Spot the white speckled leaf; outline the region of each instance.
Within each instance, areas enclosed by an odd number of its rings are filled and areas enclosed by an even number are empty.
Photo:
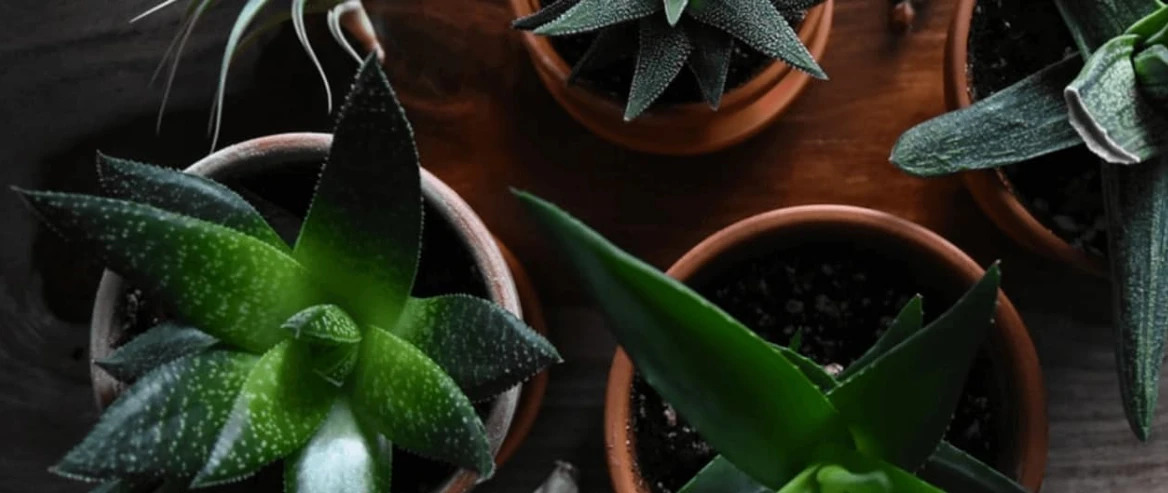
[[[422,352],[397,336],[380,328],[368,327],[362,340],[358,364],[350,380],[350,402],[362,421],[384,435],[396,445],[422,455],[478,471],[484,478],[492,475],[494,464],[485,429],[469,400],[448,375]]]
[[[688,23],[685,27],[693,46],[693,51],[688,59],[688,66],[695,76],[704,98],[713,109],[718,109],[724,90],[730,64],[733,44],[733,38],[721,31],[701,23]]]
[[[115,378],[124,382],[131,381],[161,365],[187,355],[200,352],[216,344],[218,340],[196,328],[168,320],[148,330],[117,349],[112,355],[95,363]]]
[[[778,59],[817,78],[826,79],[827,77],[788,22],[769,0],[704,0],[689,7],[688,11],[689,15],[702,22],[723,30],[767,56]]]
[[[320,428],[300,451],[285,461],[285,493],[388,493],[390,489],[392,464],[392,447],[385,441],[364,432],[359,425],[344,398],[336,400],[325,421]]]
[[[554,347],[517,317],[489,301],[465,295],[448,295],[423,299],[410,298],[399,324],[392,331],[397,335],[419,349],[443,369],[472,401],[483,400],[494,396],[522,382],[540,370],[562,360]]]
[[[1066,88],[1064,94],[1069,114],[1069,122],[1092,152],[1111,163],[1124,164],[1135,164],[1161,154],[1168,145],[1168,119],[1141,94],[1131,58],[1139,41],[1138,35],[1125,35],[1113,39],[1102,46],[1090,57],[1081,72]]]
[[[306,443],[323,421],[337,396],[338,388],[311,374],[310,346],[293,341],[284,341],[265,353],[249,374],[234,401],[229,417],[219,433],[207,462],[192,482],[192,486],[199,487],[233,481],[250,475],[269,463],[293,453]]]
[[[259,358],[248,353],[212,350],[198,355],[185,356],[165,364],[142,377],[108,408],[86,438],[51,470],[56,473],[73,478],[110,480],[125,476],[164,477],[191,477],[204,465],[221,427],[225,423],[238,390]]]
[[[230,228],[145,205],[114,199],[53,192],[20,191],[27,202],[51,228],[68,240],[77,242],[104,261],[105,265],[165,302],[180,319],[229,344],[257,353],[263,352],[285,337],[280,324],[310,301],[311,296],[304,271],[293,259],[270,245]]]
[[[1082,140],[1069,123],[1063,91],[1079,71],[1081,64],[1077,56],[1072,55],[966,108],[944,114],[913,127],[900,136],[891,153],[890,161],[908,173],[919,176],[932,176],[970,170],[991,168],[1019,162],[1081,144]]]
[[[356,343],[331,346],[312,346],[311,364],[313,371],[328,382],[338,387],[343,386],[347,378],[355,367],[359,353],[359,347]]]
[[[684,29],[669,26],[663,19],[651,17],[639,20],[639,46],[636,63],[624,116],[624,121],[630,121],[638,116],[650,106],[667,88],[681,70],[690,54],[692,46]]]
[[[110,197],[154,206],[169,211],[226,226],[247,234],[283,251],[290,251],[288,246],[263,218],[255,208],[234,191],[214,181],[198,176],[167,168],[106,156],[99,153],[97,158],[99,179],[103,193]]]
[[[664,6],[661,0],[581,0],[557,18],[538,27],[533,31],[537,34],[554,36],[559,35],[569,35],[592,31],[609,26],[638,19],[662,10]]]
[[[351,344],[361,341],[361,332],[355,323],[340,307],[330,304],[322,304],[309,307],[295,314],[281,326],[291,332],[293,338],[314,344],[331,345]]]
[[[395,322],[411,290],[419,257],[422,226],[422,204],[419,160],[409,123],[376,59],[372,56],[362,67],[340,113],[333,142],[309,211],[294,249],[294,257],[339,299],[343,299],[346,312],[360,323],[390,326]]]
[[[512,27],[516,29],[528,30],[532,30],[561,16],[582,0],[556,0],[556,1],[534,13],[517,19],[512,22]]]

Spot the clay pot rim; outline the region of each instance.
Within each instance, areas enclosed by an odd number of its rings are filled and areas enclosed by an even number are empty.
[[[1104,257],[1088,253],[1071,245],[1039,221],[1021,201],[1016,194],[1012,184],[1001,169],[988,169],[963,174],[963,181],[979,206],[998,226],[1016,241],[1039,253],[1069,264],[1085,272],[1099,276],[1107,277],[1107,265]],[[977,0],[958,0],[946,43],[944,77],[946,99],[949,110],[965,108],[973,103],[969,93],[968,52],[968,41],[971,23]]]
[[[704,101],[669,104],[655,104],[631,122],[623,122],[624,107],[620,102],[581,86],[567,83],[571,68],[546,37],[525,30],[520,37],[532,59],[540,79],[560,105],[578,121],[594,133],[610,141],[635,150],[664,155],[691,155],[713,152],[739,143],[755,135],[779,117],[804,89],[812,77],[778,60],[770,61],[760,72],[742,85],[724,93],[718,111],[713,111]],[[820,60],[825,50],[832,23],[834,0],[828,0],[809,9],[797,31],[799,37],[815,59]],[[538,0],[510,0],[512,12],[517,18],[528,15],[539,9]],[[661,128],[692,133],[692,139],[650,140],[644,135],[656,135]],[[751,106],[765,102],[766,108],[750,111]],[[640,135],[629,136],[630,129],[640,129]]]
[[[422,193],[428,203],[464,242],[479,269],[491,300],[522,318],[521,297],[514,278],[501,250],[479,217],[461,197],[429,171],[422,169]],[[188,167],[185,171],[206,176],[223,177],[258,174],[290,162],[321,161],[326,157],[332,141],[332,134],[303,132],[271,135],[242,142],[219,150]],[[121,332],[115,320],[120,312],[125,281],[115,273],[106,269],[103,274],[94,304],[90,335],[91,379],[98,407],[102,410],[125,386],[91,363],[108,355]],[[492,453],[498,456],[512,426],[523,386],[517,386],[496,397],[484,421]],[[478,474],[470,470],[460,469],[434,491],[444,493],[461,493],[471,490],[479,479]],[[525,434],[531,423],[517,425]],[[527,418],[534,419],[534,413],[526,411]],[[542,391],[531,395],[542,399]],[[528,408],[533,405],[528,401],[523,407]]]
[[[886,213],[860,207],[836,205],[808,205],[780,209],[756,215],[733,224],[710,236],[694,247],[670,267],[667,274],[683,282],[719,260],[750,245],[767,241],[785,231],[798,230],[811,226],[849,234],[853,232],[876,233],[888,238],[890,244],[904,245],[905,250],[930,257],[936,264],[945,266],[953,277],[963,279],[971,286],[985,271],[961,250],[935,233],[919,225]],[[1007,367],[1006,372],[1013,384],[1010,394],[1017,413],[1016,476],[1022,485],[1033,491],[1040,490],[1047,459],[1048,435],[1044,385],[1036,351],[1019,314],[1004,293],[999,292],[995,329],[992,335]],[[618,346],[611,366],[606,390],[605,435],[609,472],[615,493],[646,493],[636,468],[629,423],[633,365],[626,353]]]

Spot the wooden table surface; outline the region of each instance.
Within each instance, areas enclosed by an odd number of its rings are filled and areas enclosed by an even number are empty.
[[[479,491],[527,493],[536,487],[558,458],[578,465],[583,492],[609,491],[602,434],[604,384],[613,344],[599,315],[561,275],[564,265],[543,245],[507,188],[524,187],[558,203],[625,248],[662,269],[707,235],[744,217],[779,207],[812,203],[854,204],[891,212],[938,231],[983,263],[1004,259],[1006,292],[1020,308],[1038,347],[1049,395],[1050,447],[1045,492],[1168,492],[1168,407],[1162,406],[1153,440],[1140,445],[1129,432],[1119,404],[1111,345],[1107,284],[1024,252],[987,222],[956,178],[923,180],[906,177],[886,162],[890,147],[902,130],[943,110],[941,79],[942,48],[953,0],[927,0],[911,33],[895,35],[887,23],[888,0],[837,0],[832,37],[821,63],[833,80],[813,83],[781,120],[748,142],[720,153],[695,158],[664,158],[623,151],[591,135],[560,108],[539,83],[517,34],[506,27],[511,16],[505,0],[387,0],[375,6],[386,33],[392,79],[414,123],[424,164],[457,190],[524,262],[539,288],[555,341],[568,361],[551,370],[551,384],[539,419],[520,453]],[[188,46],[161,134],[153,131],[161,90],[146,84],[177,24],[177,8],[131,26],[127,20],[156,1],[5,0],[0,9],[0,184],[92,191],[94,149],[182,167],[206,152],[209,142],[202,136],[223,42],[239,2],[226,2],[209,14]],[[0,194],[0,486],[2,492],[84,491],[84,486],[50,476],[45,469],[80,439],[96,417],[88,382],[87,318],[100,269],[38,228],[11,193]],[[286,28],[242,57],[232,76],[225,132],[227,142],[279,131],[329,129],[321,90],[305,57]],[[322,34],[323,19],[310,21],[338,93],[355,67]]]

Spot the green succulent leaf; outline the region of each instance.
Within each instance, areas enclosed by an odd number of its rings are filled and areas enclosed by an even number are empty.
[[[48,225],[64,237],[99,255],[106,265],[149,293],[162,298],[178,317],[226,343],[257,353],[265,351],[285,337],[279,325],[312,298],[303,268],[292,258],[268,244],[232,229],[146,205],[114,199],[62,193],[17,190]]]
[[[126,478],[121,478],[105,482],[90,490],[90,493],[166,493],[173,490],[165,485],[159,487],[160,480],[137,480]]]
[[[931,482],[944,488],[948,491],[967,491],[993,493],[1029,493],[1029,491],[993,468],[979,461],[972,456],[946,442],[942,442],[935,452],[931,455],[920,476],[929,478]]]
[[[556,0],[551,4],[532,14],[517,19],[512,22],[512,27],[516,29],[529,30],[533,30],[561,16],[582,0]]]
[[[494,396],[522,382],[547,366],[562,361],[553,345],[510,312],[489,301],[466,295],[456,294],[422,299],[411,298],[393,333],[423,352],[449,375],[472,401],[483,400]]]
[[[732,54],[733,39],[725,33],[701,23],[688,23],[685,27],[694,49],[688,60],[688,66],[695,76],[704,98],[712,109],[718,109],[724,91]]]
[[[200,354],[185,356],[163,365],[142,377],[108,408],[86,438],[50,470],[68,478],[92,480],[112,480],[122,477],[190,477],[200,470],[209,455],[218,433],[228,418],[236,393],[259,358],[248,353],[212,350]]]
[[[677,492],[679,493],[772,493],[774,490],[761,485],[722,456],[718,455]]]
[[[325,421],[304,447],[285,462],[285,493],[380,493],[389,491],[392,468],[392,447],[385,441],[362,430],[345,399],[336,399]]]
[[[988,269],[984,277],[953,306],[935,321],[906,339],[846,380],[828,394],[828,398],[848,424],[860,452],[915,471],[931,454],[944,435],[964,387],[953,383],[964,381],[975,356],[991,325],[997,299],[1000,274],[996,264]]]
[[[359,356],[359,347],[356,343],[331,346],[316,346],[312,348],[311,365],[314,372],[326,381],[338,387],[342,387],[355,367]]]
[[[553,36],[577,34],[596,30],[605,27],[642,18],[659,11],[664,8],[661,0],[581,0],[552,21],[542,24],[533,31],[537,34]]]
[[[326,417],[336,397],[337,389],[309,373],[311,367],[310,346],[293,341],[284,341],[265,353],[251,371],[232,404],[230,415],[219,433],[209,458],[192,482],[193,487],[202,487],[233,481],[253,474],[264,466],[296,451],[308,441]]]
[[[1165,330],[1168,319],[1168,239],[1168,158],[1163,157],[1135,166],[1102,166],[1106,212],[1109,226],[1109,254],[1112,277],[1118,281],[1113,284],[1116,336],[1116,351],[1124,408],[1133,431],[1142,441],[1148,438],[1157,403],[1159,379],[1165,352]]]
[[[661,19],[650,17],[639,21],[639,45],[635,68],[624,116],[624,121],[630,121],[638,116],[654,102],[667,88],[683,67],[692,49],[690,42],[683,29],[671,27]]]
[[[845,380],[849,377],[869,367],[871,363],[875,361],[909,337],[916,333],[922,328],[923,320],[923,308],[922,297],[918,294],[904,306],[881,337],[862,356],[852,363],[840,373],[838,380]]]
[[[629,23],[610,27],[599,31],[593,41],[577,63],[573,67],[568,79],[568,83],[575,83],[579,76],[586,71],[606,67],[619,60],[630,58],[631,54],[628,47],[637,43],[638,30]]]
[[[232,190],[212,180],[175,170],[107,156],[99,153],[97,159],[97,169],[103,193],[112,198],[147,204],[165,210],[222,225],[249,235],[285,252],[289,251],[288,246],[264,219],[254,207]]]
[[[422,204],[419,160],[411,128],[376,58],[370,57],[361,68],[339,118],[328,160],[317,185],[317,189],[294,250],[294,257],[313,273],[339,299],[343,299],[346,312],[361,324],[392,326],[407,300],[416,273],[422,227]]]
[[[241,42],[244,38],[248,28],[255,19],[258,14],[268,2],[268,0],[246,0],[229,34],[221,63],[217,88],[212,109],[212,126],[213,130],[212,149],[217,145],[221,124],[227,78],[231,63]]]
[[[1084,59],[1085,59],[1100,46],[1123,33],[1142,19],[1156,11],[1161,5],[1158,0],[1054,0]]]
[[[1162,34],[1168,26],[1168,7],[1160,4],[1158,8],[1128,27],[1123,34],[1134,34],[1139,36],[1145,40],[1145,45],[1153,44],[1158,41],[1152,38]],[[1146,7],[1134,3],[1128,7],[1132,7],[1142,11]]]
[[[108,357],[95,363],[113,377],[124,382],[132,381],[163,364],[191,354],[199,353],[215,345],[219,340],[193,327],[169,321],[163,322],[141,334],[119,348]]]
[[[484,479],[493,473],[494,464],[485,429],[469,400],[459,389],[457,383],[421,351],[392,333],[376,327],[368,327],[361,343],[357,367],[351,377],[350,402],[362,421],[400,447],[465,468],[476,470]]]
[[[817,78],[826,79],[826,75],[817,63],[784,17],[769,0],[703,0],[690,6],[687,12],[696,19],[726,32],[765,55],[782,61]]]
[[[688,3],[688,0],[663,0],[667,20],[670,26],[676,26],[681,17],[682,14]]]
[[[1144,96],[1162,107],[1168,104],[1168,46],[1158,44],[1146,48],[1133,58],[1133,64],[1139,83],[1139,89]]]
[[[932,176],[964,171],[992,168],[1023,161],[1081,144],[1080,136],[1069,123],[1063,91],[1079,71],[1081,64],[1077,57],[1070,56],[966,108],[946,113],[916,126],[901,135],[893,148],[890,161],[903,170],[916,176]]]
[[[309,307],[297,313],[284,322],[281,327],[291,332],[294,339],[301,340],[312,344],[327,345],[340,345],[358,343],[361,339],[361,331],[355,323],[340,307],[330,304],[323,304]]]
[[[804,356],[789,348],[777,345],[772,345],[775,350],[799,369],[807,379],[811,381],[822,392],[827,392],[834,388],[838,383],[836,379],[817,363],[809,358]]]
[[[697,429],[710,445],[760,483],[776,489],[809,463],[813,446],[825,444],[852,445],[836,412],[818,389],[791,363],[747,328],[685,286],[615,247],[602,237],[551,204],[521,192],[520,198],[573,266],[573,270],[610,319],[610,328],[643,377]],[[775,426],[775,416],[783,416],[784,426]]]
[[[1168,144],[1168,120],[1143,97],[1139,88],[1132,58],[1139,36],[1125,35],[1113,39],[1098,49],[1089,59],[1079,76],[1066,87],[1065,96],[1071,123],[1091,151],[1110,163],[1135,164],[1160,154]]]

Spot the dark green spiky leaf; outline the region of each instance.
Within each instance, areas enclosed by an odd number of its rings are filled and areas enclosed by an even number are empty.
[[[361,324],[380,324],[392,326],[408,298],[416,272],[422,224],[422,204],[419,160],[409,123],[376,59],[371,57],[364,63],[341,111],[331,149],[294,251],[295,258],[316,275],[318,280],[345,302],[345,311]]]
[[[103,193],[110,197],[150,205],[172,212],[226,226],[247,234],[283,251],[289,251],[288,246],[256,210],[253,206],[232,190],[214,181],[177,170],[111,157],[99,153],[97,159],[99,180]]]
[[[1142,441],[1147,439],[1156,409],[1160,373],[1165,351],[1165,324],[1168,319],[1168,245],[1168,158],[1162,158],[1135,166],[1102,166],[1102,172],[1105,194],[1105,208],[1108,219],[1109,256],[1111,263],[1115,306],[1116,350],[1124,408],[1133,431]]]
[[[318,346],[313,348],[312,363],[311,361],[313,371],[328,382],[338,387],[343,386],[347,378],[355,367],[359,353],[359,346],[354,343],[334,346]]]
[[[639,20],[639,45],[635,68],[624,116],[624,121],[630,121],[638,116],[654,102],[666,89],[684,66],[692,47],[685,30],[671,27],[661,19],[654,17]]]
[[[1168,104],[1168,46],[1158,44],[1146,48],[1134,57],[1133,63],[1139,82],[1139,89],[1144,96],[1160,105]]]
[[[246,0],[229,34],[221,63],[217,88],[212,110],[212,126],[213,130],[212,149],[217,145],[222,116],[228,71],[237,49],[248,28],[262,9],[267,4],[268,0]]]
[[[517,19],[512,22],[512,27],[516,29],[529,30],[533,30],[559,17],[582,0],[556,0],[556,1],[534,13]]]
[[[633,55],[629,47],[637,43],[637,29],[631,23],[609,27],[598,32],[592,43],[578,62],[573,66],[568,78],[568,83],[574,83],[582,73],[590,70],[604,68],[619,60],[626,59]]]
[[[215,345],[219,340],[191,326],[167,321],[153,327],[119,348],[108,357],[95,363],[116,379],[125,382],[132,381],[163,364],[187,355],[198,353]]]
[[[358,364],[351,378],[350,402],[362,420],[400,447],[465,468],[478,471],[483,478],[493,474],[494,463],[484,427],[469,400],[448,375],[422,352],[398,336],[376,327],[368,327],[361,343]]]
[[[778,59],[817,78],[826,79],[826,75],[783,16],[769,0],[704,0],[689,7],[688,13],[699,21],[721,29],[767,56]]]
[[[1081,144],[1080,136],[1069,123],[1063,91],[1078,73],[1081,64],[1077,57],[1070,56],[966,108],[944,114],[915,126],[900,136],[892,151],[890,161],[903,170],[916,176],[933,176],[963,171],[992,168],[1019,162]]]
[[[1152,13],[1162,5],[1156,0],[1054,0],[1065,22],[1077,44],[1083,57],[1087,57],[1099,47],[1111,39],[1120,35],[1143,18]]]
[[[329,345],[340,345],[358,343],[361,339],[361,331],[355,323],[340,307],[330,304],[323,304],[309,307],[297,313],[284,322],[282,327],[292,333],[292,337],[312,344]]]
[[[1141,95],[1132,61],[1133,52],[1140,38],[1136,35],[1125,35],[1113,39],[1102,46],[1090,57],[1079,76],[1066,87],[1065,96],[1071,123],[1091,151],[1110,163],[1135,164],[1160,154],[1168,145],[1168,120]]]
[[[220,432],[206,464],[191,483],[196,487],[208,486],[235,480],[253,474],[265,465],[289,455],[305,444],[324,420],[336,397],[337,388],[310,374],[311,355],[310,346],[293,341],[284,341],[265,353],[251,371],[232,404],[230,415]]]
[[[844,380],[869,366],[873,362],[922,328],[923,318],[922,297],[918,294],[903,307],[883,335],[862,356],[852,363],[840,373],[838,380]]]
[[[819,390],[790,362],[778,354],[769,344],[685,286],[618,249],[601,236],[552,205],[525,193],[518,195],[572,265],[575,272],[609,318],[611,331],[632,359],[641,375],[697,429],[711,445],[758,482],[776,489],[808,463],[814,445],[835,443],[845,447],[851,443],[835,411]],[[776,416],[783,416],[783,426],[775,426]]]
[[[557,18],[540,26],[533,31],[537,34],[553,36],[575,34],[592,31],[609,26],[642,18],[663,9],[662,0],[581,0]]]
[[[892,463],[909,470],[915,470],[928,458],[944,435],[964,387],[953,383],[964,381],[973,360],[990,327],[996,305],[999,281],[999,269],[996,263],[988,269],[984,277],[953,306],[935,321],[909,337],[846,380],[828,394],[829,399],[848,424],[858,449],[865,454]]]
[[[708,464],[680,489],[677,493],[770,493],[774,491],[758,483],[723,457],[719,455]]]
[[[410,298],[399,322],[392,332],[423,352],[450,376],[470,399],[476,401],[492,397],[522,382],[547,366],[561,361],[560,356],[551,343],[530,328],[519,318],[495,304],[472,296],[456,294],[422,299]]]
[[[704,98],[712,109],[718,109],[724,91],[732,54],[733,40],[729,35],[702,23],[688,23],[685,27],[694,49],[688,60],[688,66],[695,76]]]
[[[681,17],[681,15],[688,4],[688,0],[663,0],[667,20],[670,26],[676,26]]]
[[[19,191],[30,205],[52,229],[99,256],[106,266],[167,303],[177,316],[220,340],[253,352],[263,352],[286,336],[278,326],[312,298],[303,268],[290,257],[268,244],[230,228],[145,205],[121,200],[63,193]]]
[[[392,447],[362,430],[345,400],[337,398],[325,421],[304,447],[285,462],[285,493],[380,493],[389,491],[392,465]]]
[[[972,491],[992,493],[1029,493],[1029,491],[988,465],[982,463],[972,456],[946,442],[942,442],[926,463],[921,475],[949,491]]]
[[[776,351],[799,369],[803,375],[815,385],[822,392],[826,392],[834,388],[837,384],[837,380],[817,363],[789,348],[781,346],[775,345],[773,347]]]
[[[248,353],[212,350],[172,361],[143,376],[109,407],[87,437],[53,468],[53,472],[70,478],[110,480],[125,476],[156,477],[190,477],[200,470],[210,453],[218,433],[227,419],[237,390],[244,382],[258,358]]]

